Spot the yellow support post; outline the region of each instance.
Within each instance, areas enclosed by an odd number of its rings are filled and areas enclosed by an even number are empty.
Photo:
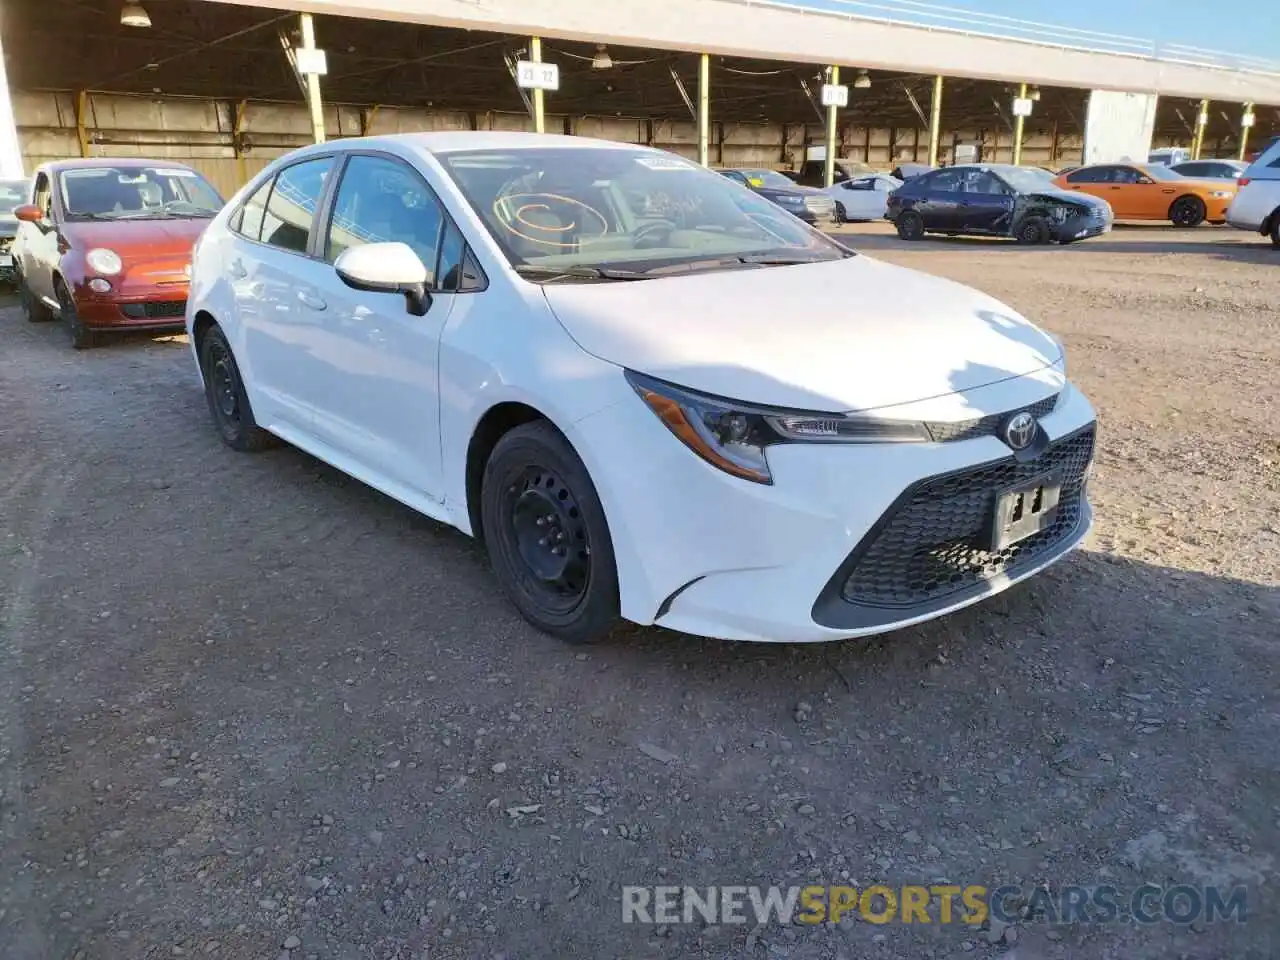
[[[710,124],[709,115],[710,85],[710,60],[708,54],[702,53],[700,57],[699,76],[699,94],[697,115],[698,125],[698,162],[704,166],[709,166],[709,138]]]
[[[87,121],[89,109],[89,96],[87,91],[82,90],[77,93],[75,108],[75,115],[77,135],[81,157],[90,157],[90,145],[87,127]]]
[[[319,75],[312,73],[305,76],[308,103],[313,131],[314,143],[323,143],[326,139]],[[303,49],[316,49],[316,43],[313,16],[308,13],[301,13],[300,21]]]
[[[1243,161],[1247,154],[1247,147],[1250,134],[1255,122],[1254,103],[1246,103],[1244,106],[1244,111],[1241,122],[1241,129],[1240,144],[1238,154],[1238,159]]]
[[[937,167],[940,145],[941,117],[943,90],[943,79],[942,75],[936,75],[934,79],[930,118],[928,164],[932,167]]]
[[[532,99],[534,114],[534,125],[536,133],[545,133],[545,103],[544,90],[536,88],[532,90]],[[542,63],[542,47],[540,37],[535,36],[530,38],[530,62],[537,63]]]
[[[239,186],[243,186],[248,180],[247,170],[242,145],[243,124],[247,106],[247,101],[242,100],[234,108],[232,128],[233,138],[233,151],[236,162],[238,181]]]
[[[1196,118],[1195,132],[1193,137],[1192,150],[1192,160],[1200,160],[1204,137],[1207,126],[1210,102],[1207,98],[1200,102],[1199,111]]]
[[[834,184],[835,158],[838,124],[838,108],[834,103],[828,106],[826,140],[826,152],[824,170],[824,182],[826,187],[830,188]],[[829,83],[834,86],[839,85],[840,81],[840,66],[832,65],[829,69]]]
[[[1012,162],[1015,166],[1021,164],[1022,145],[1025,123],[1025,117],[1019,114],[1015,117]],[[1024,82],[1019,85],[1019,100],[1026,101],[1028,92],[1028,85]]]
[[[374,104],[362,111],[360,116],[361,122],[361,136],[369,136],[375,119],[380,108],[380,104]]]

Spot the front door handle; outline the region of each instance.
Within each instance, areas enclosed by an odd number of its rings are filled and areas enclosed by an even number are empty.
[[[304,290],[297,291],[297,300],[305,306],[316,311],[324,311],[327,307],[327,303],[322,298],[315,294]]]

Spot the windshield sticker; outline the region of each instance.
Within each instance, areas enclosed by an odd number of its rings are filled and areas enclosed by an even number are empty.
[[[663,157],[641,157],[636,159],[637,163],[649,169],[657,171],[669,171],[673,170],[682,171],[694,170],[699,168],[694,165],[682,160]]]
[[[762,187],[765,185],[763,179],[758,177],[749,177],[748,182],[751,186],[756,187]]]

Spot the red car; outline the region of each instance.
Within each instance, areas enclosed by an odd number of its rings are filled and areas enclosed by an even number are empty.
[[[35,323],[60,317],[66,323],[76,349],[92,346],[102,332],[129,330],[177,330],[183,328],[193,245],[224,202],[217,192],[198,172],[182,164],[155,160],[106,158],[54,162],[39,167],[32,180],[32,201],[13,210],[20,223],[13,247],[20,295],[28,319]]]

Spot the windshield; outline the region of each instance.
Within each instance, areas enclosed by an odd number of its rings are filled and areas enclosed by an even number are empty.
[[[738,172],[745,176],[752,187],[769,187],[779,189],[796,189],[796,182],[776,171],[768,169],[743,169]]]
[[[999,168],[996,172],[1008,184],[1020,193],[1040,191],[1052,186],[1053,174],[1040,168],[1011,166]]]
[[[26,202],[28,185],[26,181],[16,180],[2,180],[0,184],[0,214],[9,214],[18,206]]]
[[[210,184],[194,171],[180,167],[119,167],[103,166],[74,168],[61,173],[60,180],[64,206],[69,219],[105,219],[120,220],[198,218],[212,217],[223,205],[222,199]]]
[[[573,147],[459,152],[439,155],[442,163],[514,267],[554,270],[622,267],[633,277],[648,271],[722,268],[729,265],[834,260],[851,254],[779,207],[712,171],[673,155],[620,148]]]

